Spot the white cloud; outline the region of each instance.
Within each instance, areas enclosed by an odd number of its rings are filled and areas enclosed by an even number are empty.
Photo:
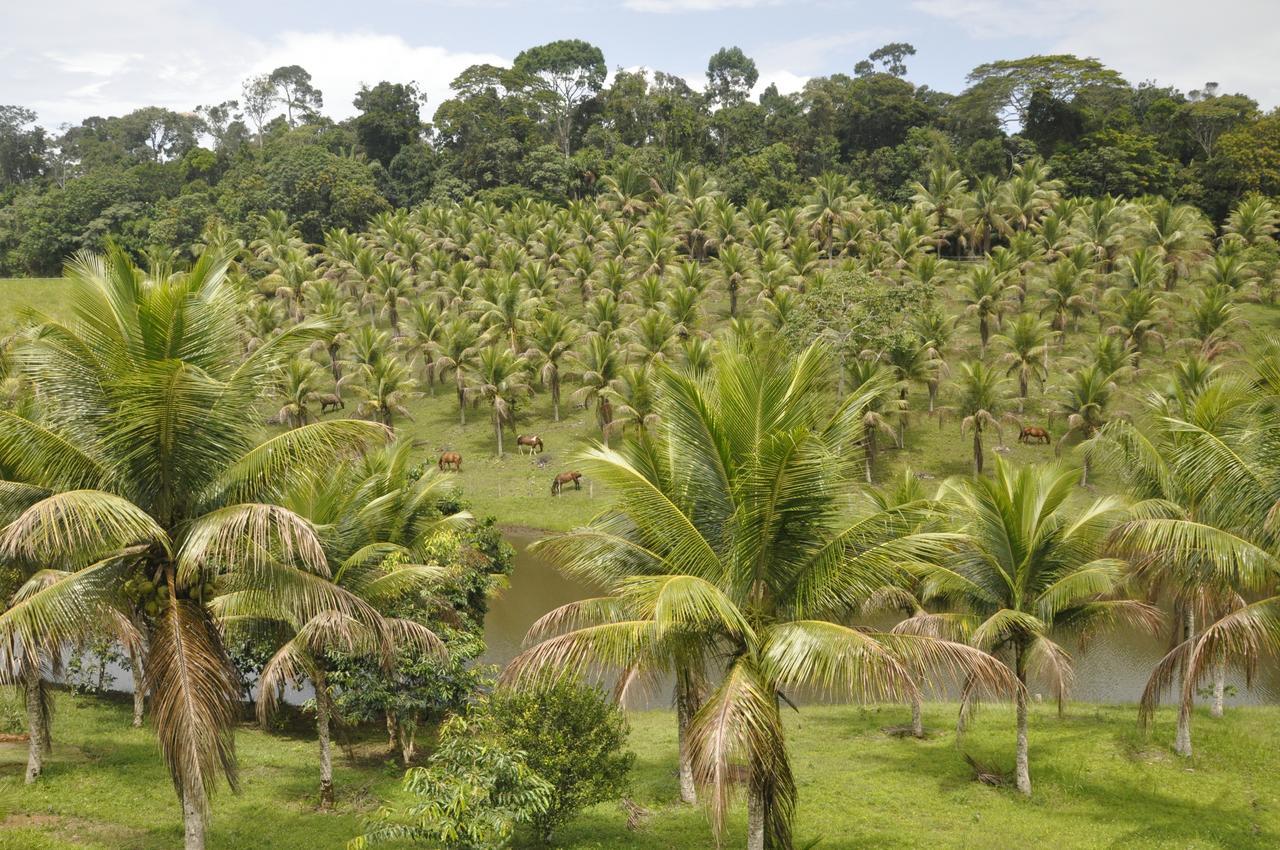
[[[1200,87],[1207,81],[1220,82],[1223,91],[1248,93],[1266,107],[1280,106],[1280,78],[1275,73],[1275,45],[1280,32],[1274,0],[1218,0],[1210,7],[1184,0],[1082,0],[1066,4],[1055,0],[914,0],[914,9],[950,23],[974,39],[1035,39],[1040,48],[1023,52],[1066,52],[1095,57],[1124,74],[1131,84],[1149,79],[1186,90]],[[1007,53],[989,58],[1014,58]]]
[[[438,46],[410,45],[401,36],[372,33],[292,32],[283,35],[277,44],[265,49],[248,70],[251,74],[265,72],[284,65],[301,65],[312,74],[313,84],[325,94],[325,114],[339,120],[355,113],[352,98],[362,85],[373,85],[383,80],[398,82],[416,81],[428,97],[427,113],[431,113],[450,95],[449,84],[465,67],[481,63],[509,65],[510,60],[494,54],[454,52]]]

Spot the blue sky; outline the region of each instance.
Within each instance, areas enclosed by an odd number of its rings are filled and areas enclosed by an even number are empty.
[[[143,0],[2,0],[5,35],[0,42],[0,102],[30,105],[48,127],[94,114],[117,114],[149,103],[184,109],[236,96],[242,77],[283,64],[302,64],[326,95],[326,112],[339,117],[351,114],[351,97],[361,82],[417,80],[429,94],[429,112],[448,94],[448,81],[473,61],[508,62],[523,47],[558,38],[579,37],[600,45],[611,68],[643,66],[683,75],[700,87],[708,56],[721,46],[738,44],[757,61],[763,80],[794,91],[810,76],[847,71],[870,51],[888,41],[909,41],[918,48],[907,75],[917,83],[958,92],[969,69],[983,61],[1057,51],[1096,56],[1134,80],[1153,79],[1189,90],[1213,79],[1226,91],[1244,90],[1271,108],[1280,102],[1277,0],[1220,0],[1211,4],[1171,0],[901,0],[871,3],[866,0],[557,0],[553,2],[512,2],[508,0],[314,0],[307,2]]]

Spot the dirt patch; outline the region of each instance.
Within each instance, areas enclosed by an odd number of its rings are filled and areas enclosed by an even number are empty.
[[[102,822],[79,817],[44,814],[12,814],[0,823],[0,830],[33,829],[69,842],[79,844],[90,843],[121,847],[135,846],[144,832],[119,824]]]
[[[29,736],[27,733],[16,734],[10,733],[0,733],[0,743],[27,743]]]

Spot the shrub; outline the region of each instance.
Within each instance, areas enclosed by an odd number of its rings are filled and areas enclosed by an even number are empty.
[[[547,809],[533,816],[531,823],[539,838],[545,843],[556,829],[573,819],[582,808],[622,796],[635,755],[625,749],[629,729],[621,710],[607,702],[599,690],[571,679],[562,679],[528,691],[504,691],[494,696],[489,709],[515,748],[525,753],[528,766],[555,789]]]

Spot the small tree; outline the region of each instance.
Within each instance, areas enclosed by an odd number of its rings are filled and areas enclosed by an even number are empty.
[[[404,789],[414,800],[402,809],[383,808],[365,824],[365,833],[349,842],[347,850],[359,850],[378,843],[394,841],[416,841],[441,850],[500,850],[509,844],[517,823],[527,822],[548,810],[555,790],[530,768],[523,753],[512,748],[495,719],[479,705],[471,714],[454,716],[441,727],[439,747],[427,767],[412,769],[405,774]]]
[[[629,727],[620,709],[606,702],[601,691],[573,679],[561,678],[533,690],[503,692],[492,699],[491,710],[513,746],[524,752],[529,766],[555,789],[547,806],[530,820],[541,842],[548,842],[556,829],[572,820],[582,808],[622,796],[635,755],[625,749]]]

